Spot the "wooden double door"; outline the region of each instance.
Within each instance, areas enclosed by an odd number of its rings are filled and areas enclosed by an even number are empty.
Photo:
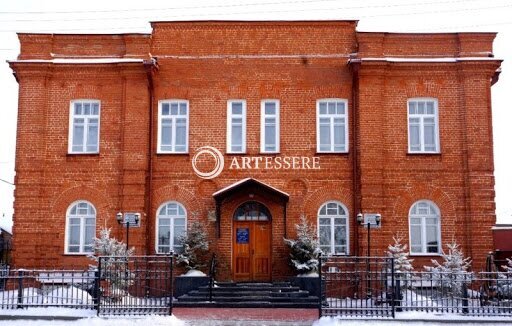
[[[238,220],[236,215],[233,221],[233,277],[235,281],[271,281],[271,245],[272,237],[270,216],[265,220]]]

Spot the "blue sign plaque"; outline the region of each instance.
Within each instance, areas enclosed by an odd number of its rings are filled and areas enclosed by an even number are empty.
[[[236,239],[238,244],[248,244],[249,242],[249,229],[247,228],[237,228],[236,233]]]

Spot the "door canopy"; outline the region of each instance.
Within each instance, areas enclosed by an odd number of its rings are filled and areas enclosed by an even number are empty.
[[[283,202],[288,202],[289,198],[289,194],[267,184],[258,180],[251,178],[246,178],[232,184],[214,193],[213,196],[216,202],[220,202],[227,198],[239,193],[256,189],[266,194]]]

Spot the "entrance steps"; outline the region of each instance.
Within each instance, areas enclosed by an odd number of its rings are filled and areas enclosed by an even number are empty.
[[[212,289],[212,301],[209,301],[209,286],[202,286],[179,297],[173,302],[173,306],[178,307],[196,307],[243,308],[317,308],[319,303],[319,298],[315,296],[310,295],[309,291],[303,290],[296,286],[292,286],[289,282],[263,283],[245,283],[223,282],[215,282],[215,286]]]

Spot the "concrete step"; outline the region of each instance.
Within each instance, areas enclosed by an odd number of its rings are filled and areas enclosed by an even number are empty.
[[[256,302],[212,302],[206,301],[188,302],[178,301],[173,303],[173,307],[205,307],[228,308],[318,308],[318,302],[315,303],[311,302],[300,302],[296,303],[282,302],[270,302],[266,301]]]
[[[223,291],[216,291],[215,288],[212,292],[212,295],[217,296],[221,295],[222,296],[242,297],[243,296],[259,296],[282,297],[292,298],[301,297],[305,297],[309,296],[309,291],[302,290],[294,291],[275,292],[273,291],[253,291],[249,292],[245,291],[236,291],[236,289],[229,291],[221,290]],[[199,290],[193,290],[188,293],[189,296],[209,296],[209,291],[201,289]]]
[[[238,286],[247,287],[287,287],[291,286],[291,282],[276,282],[272,283],[266,282],[217,282],[217,281],[214,283],[220,287],[234,287]]]
[[[234,307],[247,308],[314,308],[318,307],[319,298],[315,296],[311,296],[308,290],[302,290],[297,286],[293,286],[288,282],[266,283],[261,282],[257,283],[252,283],[216,282],[212,290],[212,300],[210,303],[210,290],[209,286],[202,286],[197,289],[179,297],[173,304],[178,307],[223,307],[230,308]]]
[[[249,286],[223,286],[216,284],[213,288],[214,291],[218,291],[220,292],[224,291],[228,292],[231,291],[244,292],[263,291],[284,292],[299,291],[301,287],[295,286],[284,287],[272,286],[261,286],[257,287]],[[209,286],[202,286],[197,289],[203,291],[209,291]]]
[[[292,303],[299,302],[317,302],[319,301],[318,297],[311,296],[303,297],[297,297],[291,299],[287,297],[255,296],[213,296],[211,301],[220,302],[288,302]],[[179,297],[178,300],[180,302],[189,302],[208,301],[210,297],[202,296],[193,296],[187,294]]]

